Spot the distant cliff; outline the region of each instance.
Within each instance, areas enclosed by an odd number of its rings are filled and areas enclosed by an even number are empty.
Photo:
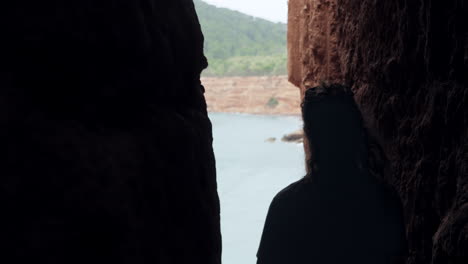
[[[206,90],[205,95],[208,106],[208,111],[215,112],[230,112],[260,114],[273,114],[296,115],[300,114],[300,90],[287,81],[287,76],[255,76],[253,77],[225,77],[221,78],[211,77],[203,77],[201,80]]]

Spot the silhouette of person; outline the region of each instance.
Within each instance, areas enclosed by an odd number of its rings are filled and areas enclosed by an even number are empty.
[[[362,116],[354,100],[350,89],[342,85],[334,84],[315,87],[306,91],[302,107],[305,137],[311,152],[308,162],[308,172],[305,177],[282,190],[275,197],[270,206],[257,255],[257,264],[319,264],[330,263],[363,264],[399,263],[404,261],[407,246],[401,204],[398,195],[382,182],[385,169],[386,159],[380,146],[369,136],[364,124]]]

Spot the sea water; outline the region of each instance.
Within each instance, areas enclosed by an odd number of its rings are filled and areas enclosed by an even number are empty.
[[[209,115],[213,125],[214,149],[216,159],[218,190],[221,206],[221,226],[223,246],[223,264],[256,264],[256,254],[259,244],[268,208],[273,197],[283,188],[304,176],[305,172],[304,161],[304,153],[302,144],[281,142],[282,136],[300,129],[302,125],[301,117],[289,116],[271,116],[239,114],[211,113]],[[276,138],[276,142],[268,142],[268,138]]]

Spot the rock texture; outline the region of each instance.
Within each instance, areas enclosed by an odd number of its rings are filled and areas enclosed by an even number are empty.
[[[298,143],[302,143],[304,138],[304,132],[303,130],[300,130],[287,134],[284,135],[281,140],[284,142]]]
[[[206,90],[205,94],[208,106],[208,111],[213,112],[228,112],[258,114],[273,114],[296,115],[300,115],[300,94],[298,89],[287,80],[287,76],[260,76],[256,77],[224,77],[220,78],[214,77],[202,77],[202,82]]]
[[[440,1],[423,0],[419,1],[404,0],[400,1],[370,0],[355,1],[343,0],[289,0],[289,46],[289,80],[304,91],[308,87],[318,84],[322,81],[342,82],[353,87],[357,99],[370,122],[380,134],[392,162],[392,174],[387,179],[399,192],[404,205],[410,250],[407,263],[468,263],[468,65],[468,34],[466,20],[468,3],[462,0]]]
[[[0,240],[0,262],[17,263],[152,263],[220,263],[221,245],[219,222],[219,203],[216,190],[215,163],[212,148],[211,127],[199,78],[207,63],[203,53],[203,39],[192,1],[188,0],[154,1],[107,0],[27,1],[4,1],[0,4],[1,16],[8,23],[2,23],[2,48],[0,52],[0,204],[1,211]]]
[[[336,1],[323,1],[297,0],[289,2],[288,19],[288,65],[289,81],[304,90],[305,87],[311,87],[324,81],[342,82],[343,78],[339,58],[337,51],[337,36],[338,24],[336,18],[336,13],[337,5]]]

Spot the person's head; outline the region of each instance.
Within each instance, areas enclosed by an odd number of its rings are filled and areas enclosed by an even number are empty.
[[[302,112],[304,123],[304,131],[309,147],[311,153],[308,163],[310,173],[314,173],[333,169],[348,168],[360,169],[367,168],[368,158],[368,144],[367,133],[361,113],[354,99],[352,91],[348,87],[337,84],[323,85],[306,90],[302,106]]]

